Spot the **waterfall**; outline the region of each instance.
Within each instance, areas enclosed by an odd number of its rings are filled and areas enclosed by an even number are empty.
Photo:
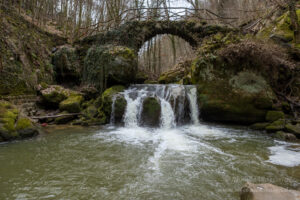
[[[169,102],[164,99],[161,98],[160,100],[161,102],[161,127],[164,128],[171,128],[175,126],[175,117],[174,112]]]
[[[193,124],[198,125],[199,123],[199,114],[197,100],[197,90],[194,86],[193,88],[189,89],[187,93],[188,98],[190,103],[189,102],[190,108],[190,114]]]
[[[151,84],[138,84],[134,85],[131,85],[128,89],[121,93],[116,95],[123,95],[123,96],[127,102],[127,104],[123,118],[125,127],[139,127],[142,123],[142,118],[143,104],[145,99],[149,97],[154,97],[159,103],[161,112],[159,122],[160,120],[160,127],[165,129],[169,129],[188,122],[198,125],[200,120],[198,118],[199,114],[197,102],[197,90],[195,86],[189,85],[183,85],[171,84],[167,85]],[[113,98],[111,120],[112,124],[114,122],[115,102],[115,98]]]

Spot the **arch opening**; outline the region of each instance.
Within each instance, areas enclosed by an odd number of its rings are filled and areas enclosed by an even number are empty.
[[[138,52],[138,69],[141,71],[147,72],[151,79],[156,79],[163,73],[175,67],[179,63],[191,59],[195,56],[195,50],[193,46],[189,42],[182,38],[175,35],[167,34],[158,34],[145,42],[141,47]]]

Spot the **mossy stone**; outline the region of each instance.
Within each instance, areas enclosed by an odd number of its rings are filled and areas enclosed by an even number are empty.
[[[266,115],[266,121],[271,122],[273,122],[279,119],[283,119],[285,116],[283,112],[281,111],[268,111]]]
[[[252,129],[257,130],[265,130],[265,128],[269,125],[271,124],[269,123],[254,123],[256,124],[252,124],[251,127]]]
[[[282,130],[285,128],[285,120],[281,119],[276,121],[275,121],[269,125],[267,126],[266,127],[267,132],[274,132]]]
[[[20,130],[30,128],[32,127],[32,125],[31,121],[27,118],[19,118],[16,125],[16,130]]]
[[[115,100],[114,109],[114,122],[118,124],[123,122],[122,121],[126,108],[127,104],[127,103],[126,99],[122,96],[117,96]]]
[[[142,115],[141,113],[142,120],[142,124],[145,126],[149,126],[154,127],[159,126],[160,119],[161,113],[161,109],[160,105],[159,100],[153,97],[149,97],[145,99],[144,98],[143,104]]]
[[[83,101],[84,100],[82,96],[80,95],[72,95],[70,96],[65,100],[61,102],[60,101],[59,108],[62,111],[66,111],[70,113],[79,113],[81,110],[81,104]]]
[[[121,92],[123,92],[125,89],[125,87],[120,85],[116,85],[118,86],[114,86],[105,90],[101,96],[101,100],[96,100],[96,105],[98,101],[100,103],[101,103],[100,107],[98,109],[98,113],[104,115],[105,115],[105,119],[109,122],[111,115],[112,109],[112,105],[114,96]],[[103,116],[100,117],[103,118]]]
[[[297,138],[294,134],[283,132],[285,131],[277,131],[274,136],[274,137],[282,140],[291,141],[296,141],[297,139]]]
[[[300,139],[300,124],[294,125],[290,124],[286,124],[285,127],[285,129],[289,132],[293,133],[297,136],[296,137]]]
[[[70,96],[76,96],[80,94],[78,92],[63,88],[62,86],[54,85],[50,85],[49,87],[41,91],[42,101],[41,103],[47,108],[58,108],[60,103],[65,100]]]

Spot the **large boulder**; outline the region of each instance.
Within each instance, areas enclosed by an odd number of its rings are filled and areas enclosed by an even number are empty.
[[[39,133],[37,129],[33,126],[32,122],[27,118],[21,115],[18,109],[13,105],[8,102],[4,101],[0,101],[0,140],[5,141],[6,141],[25,138],[31,137],[36,135]]]
[[[112,105],[115,99],[115,111],[114,113],[117,119],[118,118],[119,119],[124,114],[126,106],[126,100],[121,97],[122,96],[115,96],[124,91],[125,88],[126,87],[118,85],[120,86],[114,86],[104,91],[102,95],[99,97],[98,98],[95,103],[96,106],[99,106],[98,111],[99,114],[98,114],[101,118],[105,117],[105,120],[107,124],[110,120],[112,112]]]
[[[153,97],[149,97],[145,99],[144,98],[143,104],[142,115],[141,113],[142,121],[142,125],[154,127],[159,126],[161,113],[161,109],[160,104],[158,99]]]
[[[242,200],[299,200],[300,198],[300,191],[293,190],[289,190],[275,185],[269,184],[256,184],[248,183],[242,188],[240,198]]]
[[[198,80],[195,82],[199,84],[198,90],[199,102],[202,118],[207,121],[212,121],[245,124],[251,124],[265,121],[267,110],[272,108],[272,102],[275,97],[271,88],[262,76],[249,71],[242,71],[236,74],[213,69],[213,66],[202,67],[202,70],[192,75]]]
[[[81,72],[82,70],[79,61],[79,57],[77,54],[76,49],[71,46],[67,45],[63,45],[65,46],[58,47],[57,51],[53,54],[52,59],[52,65],[53,63],[57,83],[62,83],[70,85],[76,85],[80,83],[81,79]]]
[[[75,94],[71,95],[65,100],[61,102],[60,101],[59,108],[62,111],[66,111],[70,113],[79,113],[81,110],[81,103],[83,102],[84,98],[80,95],[73,95]]]
[[[78,96],[79,94],[78,92],[70,90],[58,85],[51,85],[47,86],[40,91],[41,95],[41,101],[40,103],[47,108],[58,108],[60,103],[65,100],[69,98],[67,97],[74,96]]]
[[[83,79],[85,83],[94,86],[102,93],[106,88],[114,85],[121,84],[125,85],[134,82],[135,76],[137,72],[137,57],[134,50],[126,47],[120,46],[115,46],[108,45],[104,46],[95,46],[90,48],[84,60],[84,64]]]

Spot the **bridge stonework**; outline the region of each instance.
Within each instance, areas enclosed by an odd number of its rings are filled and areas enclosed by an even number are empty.
[[[232,29],[227,27],[215,25],[209,25],[204,23],[189,21],[132,21],[126,23],[115,29],[92,36],[87,37],[82,40],[75,42],[77,56],[82,67],[82,83],[85,85],[92,85],[102,93],[108,87],[119,84],[126,85],[133,83],[137,83],[136,75],[138,70],[138,52],[143,44],[155,36],[161,34],[169,34],[177,36],[188,42],[191,46],[195,48],[200,45],[203,38],[218,33],[225,33],[235,31]]]
[[[234,30],[225,26],[213,25],[208,25],[204,22],[184,21],[132,21],[126,23],[122,25],[118,28],[111,30],[107,32],[87,37],[80,41],[80,44],[99,45],[103,45],[110,44],[114,45],[125,46],[131,48],[137,52],[141,48],[144,43],[159,34],[169,34],[177,36],[183,39],[189,43],[193,47],[198,46],[203,38],[220,32],[225,33]]]

